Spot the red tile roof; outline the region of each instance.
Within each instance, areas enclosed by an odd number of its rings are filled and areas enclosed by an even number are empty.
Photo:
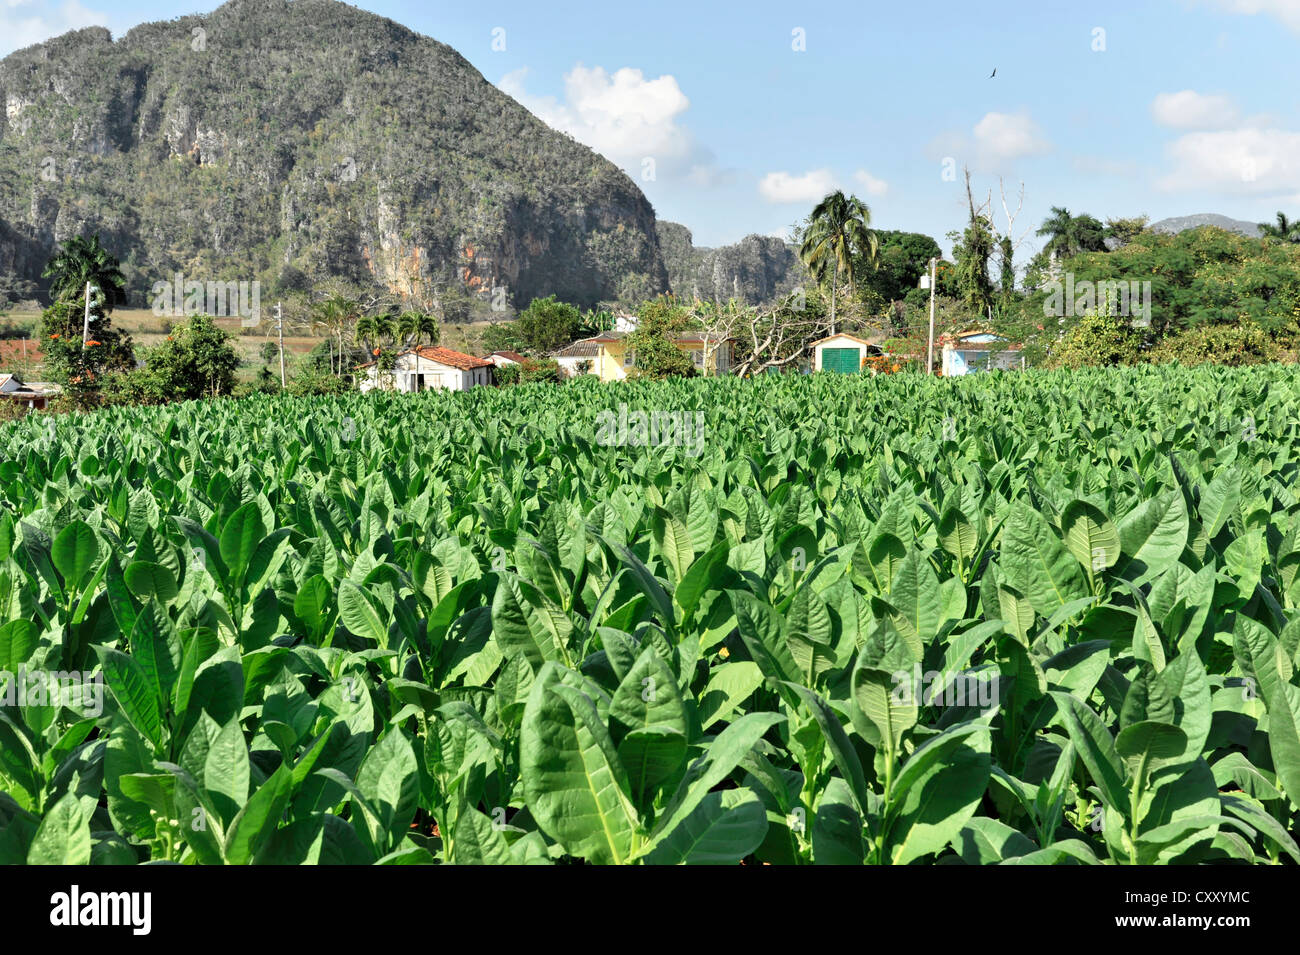
[[[488,360],[479,358],[438,346],[434,347],[425,346],[418,350],[420,357],[463,370],[490,367],[494,364]]]
[[[479,358],[442,347],[424,346],[418,349],[419,357],[461,370],[469,370],[480,368],[493,367],[493,363],[488,360]],[[371,361],[355,366],[359,369],[373,367],[377,362]],[[394,356],[399,358],[414,353],[409,349]]]

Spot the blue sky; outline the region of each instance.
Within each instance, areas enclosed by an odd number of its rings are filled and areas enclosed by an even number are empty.
[[[466,4],[365,0],[358,5],[453,46],[492,82],[625,168],[650,198],[659,217],[686,224],[700,246],[732,242],[749,233],[780,234],[832,186],[855,192],[871,206],[875,226],[925,232],[942,242],[966,217],[961,167],[970,166],[978,202],[991,197],[996,227],[1023,241],[1021,263],[1042,243],[1033,233],[1053,204],[1104,217],[1147,213],[1153,219],[1208,211],[1260,222],[1281,209],[1300,216],[1300,0],[1141,0],[1071,4],[1040,0],[1012,3],[712,2],[594,3],[563,0]],[[202,0],[0,0],[0,53],[88,23],[107,25],[117,35],[134,24],[214,9]],[[1024,202],[1010,230],[999,192],[1001,175],[1012,214],[1024,183]]]

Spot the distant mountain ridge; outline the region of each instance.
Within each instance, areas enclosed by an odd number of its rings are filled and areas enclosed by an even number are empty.
[[[632,180],[607,159],[543,123],[488,81],[453,49],[393,22],[333,0],[232,0],[210,14],[139,25],[115,42],[102,27],[72,32],[0,59],[0,285],[35,281],[57,241],[96,231],[122,261],[137,305],[153,283],[179,273],[197,280],[261,280],[263,284],[305,287],[320,277],[334,274],[401,298],[426,299],[440,289],[462,289],[486,302],[502,292],[518,307],[549,293],[579,304],[657,294],[669,288],[651,205]]]
[[[715,248],[695,247],[690,229],[678,223],[659,221],[657,225],[660,246],[672,290],[679,298],[724,301],[733,298],[752,304],[767,303],[805,282],[805,271],[793,246],[776,237],[752,234],[735,243]]]
[[[1172,234],[1208,225],[1257,239],[1261,235],[1258,223],[1244,221],[1217,214],[1196,214],[1194,215],[1167,218],[1151,224],[1149,228],[1156,232]]]

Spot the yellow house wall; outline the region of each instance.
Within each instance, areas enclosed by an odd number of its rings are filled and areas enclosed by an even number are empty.
[[[627,343],[620,341],[600,344],[594,370],[602,382],[622,380],[628,377],[623,363]],[[719,355],[725,358],[721,363],[723,371],[729,371],[733,363],[731,359],[731,343],[725,342],[711,345],[708,361],[708,373],[715,374],[719,364]],[[702,350],[702,344],[693,349],[689,343],[679,342],[676,347],[683,351]]]

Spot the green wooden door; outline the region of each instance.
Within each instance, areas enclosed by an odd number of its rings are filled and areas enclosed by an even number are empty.
[[[861,369],[860,349],[850,347],[848,348],[826,348],[822,350],[822,370],[839,373],[858,373]]]

